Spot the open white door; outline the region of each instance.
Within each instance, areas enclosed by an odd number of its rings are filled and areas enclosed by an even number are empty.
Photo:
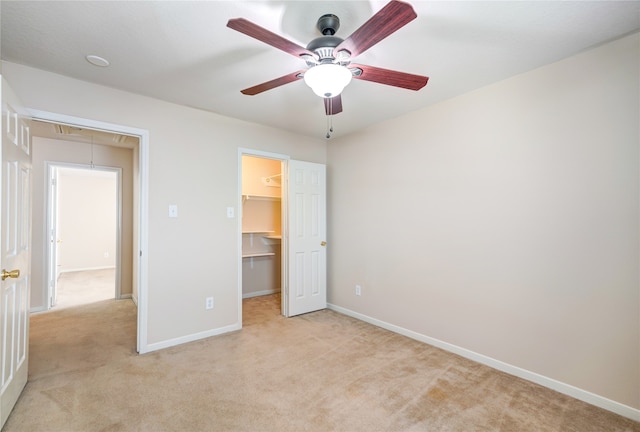
[[[2,79],[0,98],[2,102],[2,124],[1,194],[2,210],[0,214],[1,238],[0,268],[2,269],[0,296],[0,428],[4,425],[27,381],[30,277],[31,215],[31,145],[29,124],[26,118],[20,115],[22,110],[18,100],[4,79]]]
[[[289,317],[326,308],[326,166],[321,164],[291,160],[288,164],[287,214],[288,218],[287,252],[288,258],[287,269],[286,310],[285,315]]]

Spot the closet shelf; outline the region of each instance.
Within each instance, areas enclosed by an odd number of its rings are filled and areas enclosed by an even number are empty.
[[[272,230],[249,230],[247,231],[242,231],[242,234],[266,234],[273,233],[276,231]]]
[[[257,195],[249,194],[244,194],[243,193],[242,198],[243,203],[248,200],[266,200],[277,201],[282,200],[280,196]]]
[[[266,239],[275,240],[281,240],[282,238],[282,236],[278,235],[268,235],[263,237]]]
[[[259,253],[243,254],[242,257],[245,258],[263,257],[270,256],[275,256],[275,253],[271,252],[257,252]]]

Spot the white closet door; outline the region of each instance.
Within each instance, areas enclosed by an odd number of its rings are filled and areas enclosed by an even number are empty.
[[[288,164],[288,188],[287,192],[288,230],[287,296],[287,316],[293,316],[326,308],[327,303],[326,288],[326,166],[321,164],[300,161],[290,160]]]

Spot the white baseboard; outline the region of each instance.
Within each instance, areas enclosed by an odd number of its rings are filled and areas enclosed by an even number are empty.
[[[132,300],[136,306],[137,308],[138,304],[138,300],[137,296],[133,295],[130,295]]]
[[[70,269],[60,270],[58,276],[64,273],[74,272],[87,271],[98,270],[113,269],[117,268],[116,267],[112,265],[110,266],[93,267],[79,268],[74,268]]]
[[[536,373],[503,362],[446,342],[406,329],[353,311],[333,304],[327,304],[328,309],[360,320],[439,348],[453,353],[501,371],[535,383],[596,406],[636,421],[640,421],[640,410],[628,406],[576,387]]]
[[[252,292],[247,293],[243,293],[242,297],[243,299],[261,296],[273,294],[281,292],[281,290],[279,289],[276,289],[272,290],[267,290]]]
[[[121,294],[119,297],[119,299],[132,299],[132,294]]]
[[[241,323],[237,323],[231,325],[188,335],[181,337],[155,343],[148,344],[142,349],[141,347],[141,353],[147,353],[171,347],[218,335],[242,329]]]

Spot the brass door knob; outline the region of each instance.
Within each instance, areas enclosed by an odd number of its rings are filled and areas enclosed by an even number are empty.
[[[326,246],[327,242],[326,244],[326,241],[322,241],[320,245],[322,246]]]
[[[15,269],[10,271],[8,271],[5,269],[3,269],[1,275],[2,275],[2,279],[3,281],[8,278],[18,278],[20,275],[20,271],[19,269]]]

